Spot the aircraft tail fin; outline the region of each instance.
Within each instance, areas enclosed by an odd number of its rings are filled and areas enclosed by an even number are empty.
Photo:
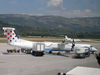
[[[67,35],[66,34],[65,39],[68,39]]]
[[[66,36],[65,35],[65,40],[70,41],[71,41],[72,43],[73,39],[69,38]],[[82,40],[78,39],[74,39],[74,41],[78,41],[77,42]]]
[[[8,42],[8,44],[10,44],[18,41],[19,38],[16,36],[15,31],[14,33],[15,28],[7,27],[3,27],[4,33],[4,35],[6,35]]]
[[[70,41],[72,41],[72,39],[67,37],[68,36],[65,36],[65,40]]]

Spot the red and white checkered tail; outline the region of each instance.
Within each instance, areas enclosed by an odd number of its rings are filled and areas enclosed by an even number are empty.
[[[7,27],[3,27],[4,33],[4,35],[6,35],[9,45],[11,43],[17,42],[18,41],[18,37],[16,36],[15,31],[14,33],[15,28]]]

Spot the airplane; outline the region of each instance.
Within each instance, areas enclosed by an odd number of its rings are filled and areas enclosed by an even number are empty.
[[[45,44],[45,51],[50,51],[48,52],[52,53],[52,51],[73,51],[74,48],[78,47],[82,47],[87,48],[85,47],[90,48],[90,51],[93,52],[97,52],[98,50],[94,47],[88,44],[75,44],[74,41],[71,43],[65,43],[61,42],[63,43],[49,42],[40,42]],[[7,27],[3,27],[4,33],[4,35],[6,35],[8,42],[8,44],[14,46],[26,49],[32,49],[33,45],[34,44],[38,42],[34,42],[21,39],[18,38],[14,31],[15,29],[16,28]]]
[[[67,37],[67,34],[65,37],[65,40],[70,41],[72,42],[72,46],[75,45],[74,47],[79,47],[90,48],[90,52],[92,52],[92,54],[95,52],[99,51],[94,47],[89,44],[75,44],[75,42],[80,42],[82,40],[78,39],[72,39]]]
[[[65,37],[65,40],[70,41],[71,41],[72,43],[73,39],[67,37],[67,34]],[[74,39],[74,41],[82,41],[79,39]]]

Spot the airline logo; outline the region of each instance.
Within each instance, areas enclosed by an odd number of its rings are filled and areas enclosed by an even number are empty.
[[[17,42],[18,40],[17,36],[16,35],[13,30],[5,30],[6,35],[8,42]]]

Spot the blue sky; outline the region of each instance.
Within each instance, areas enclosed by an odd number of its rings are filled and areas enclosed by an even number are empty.
[[[67,17],[69,18],[74,17],[97,17],[99,16],[100,18],[100,0],[0,0],[0,14],[21,14],[36,15],[40,16],[45,15],[53,15]]]

